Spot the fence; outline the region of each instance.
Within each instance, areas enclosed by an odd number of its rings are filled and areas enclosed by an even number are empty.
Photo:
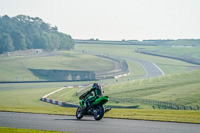
[[[120,101],[122,102],[137,103],[143,104],[152,105],[153,109],[166,109],[181,110],[199,110],[199,108],[200,110],[199,105],[192,106],[192,105],[187,106],[183,105],[179,105],[175,103],[170,102],[166,102],[153,100],[144,99],[136,98],[130,98],[120,99],[112,97],[110,97],[110,100],[114,102],[119,103]]]
[[[171,106],[161,105],[163,106],[157,105],[153,105],[153,107],[152,105],[153,109],[166,109],[179,110],[199,110],[200,109],[198,105],[194,105],[196,106],[192,105],[194,106],[190,105],[189,106],[181,105]]]
[[[190,55],[185,55],[181,56],[171,55],[164,54],[153,51],[146,51],[142,49],[137,49],[136,52],[146,54],[157,56],[159,56],[169,58],[175,59],[183,61],[194,64],[200,65],[200,59],[194,58]]]

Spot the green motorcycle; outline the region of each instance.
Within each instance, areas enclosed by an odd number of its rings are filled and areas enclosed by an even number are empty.
[[[76,113],[76,117],[77,119],[81,119],[84,115],[93,115],[95,120],[101,120],[103,118],[104,114],[105,113],[111,110],[111,108],[104,108],[104,106],[103,105],[107,103],[109,101],[109,97],[107,96],[100,97],[95,100],[96,101],[91,102],[88,108],[86,108],[86,104],[88,104],[87,101],[88,98],[89,100],[92,96],[92,92],[90,95],[86,96],[86,93],[83,94],[79,97],[80,101],[80,105],[77,109]]]

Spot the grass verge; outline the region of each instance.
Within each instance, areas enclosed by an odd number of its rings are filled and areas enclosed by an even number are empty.
[[[68,133],[66,132],[52,131],[42,130],[28,129],[16,128],[4,127],[0,127],[0,133]]]
[[[105,117],[112,118],[130,119],[141,120],[161,121],[173,122],[177,122],[194,123],[200,123],[200,111],[176,110],[154,110],[136,109],[113,109],[105,115]]]
[[[52,107],[2,107],[1,106],[0,111],[7,112],[14,112],[29,113],[47,114],[63,115],[75,115],[76,112],[76,108],[66,108],[54,105],[56,106]]]
[[[133,109],[112,109],[112,110],[105,114],[104,117],[107,118],[113,118],[126,119],[141,120],[160,121],[173,122],[192,123],[200,123],[200,111],[190,110],[161,110]],[[47,114],[66,115],[72,115],[75,117],[76,108],[66,108],[55,105],[57,107],[48,107],[44,108],[40,107],[23,107],[25,108],[19,107],[8,107],[0,108],[0,111],[21,112],[26,113],[34,113]]]
[[[167,75],[165,76],[157,77],[146,79],[129,81],[113,84],[106,85],[103,87],[105,92],[105,95],[109,95],[111,102],[113,97],[114,98],[116,99],[112,101],[115,102],[116,100],[116,104],[122,104],[129,103],[131,107],[132,105],[133,107],[132,103],[134,103],[134,98],[149,100],[153,100],[165,102],[170,102],[175,103],[179,105],[189,106],[193,106],[200,105],[200,92],[199,88],[200,84],[200,69],[195,71],[182,73],[180,74]]]

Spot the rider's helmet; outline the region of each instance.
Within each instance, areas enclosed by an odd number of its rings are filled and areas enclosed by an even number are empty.
[[[93,87],[97,87],[98,85],[98,83],[94,83],[93,86]]]

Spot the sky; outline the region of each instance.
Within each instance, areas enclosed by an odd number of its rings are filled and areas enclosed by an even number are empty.
[[[200,0],[0,0],[0,16],[7,15],[10,17],[13,17],[19,15],[27,15],[33,17],[37,17],[41,18],[45,22],[50,24],[53,26],[57,26],[59,31],[72,36],[73,39],[90,39],[92,38],[102,40],[135,40],[158,39],[200,39]]]

